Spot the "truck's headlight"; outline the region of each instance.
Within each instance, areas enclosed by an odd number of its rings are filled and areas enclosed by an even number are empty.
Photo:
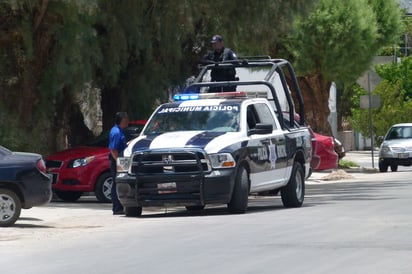
[[[217,154],[212,154],[208,155],[209,157],[212,168],[232,168],[236,166],[236,165],[235,161],[230,153],[221,153]]]
[[[131,158],[127,157],[118,157],[117,160],[117,164],[116,162],[117,168],[117,172],[120,173],[124,173],[128,172],[129,168],[130,168]]]
[[[91,157],[87,157],[75,159],[70,162],[68,166],[70,168],[75,168],[83,166],[85,166],[91,162],[95,159],[95,156],[89,156]]]

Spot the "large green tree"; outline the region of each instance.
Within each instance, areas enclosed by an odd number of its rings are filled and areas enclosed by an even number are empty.
[[[102,102],[104,126],[107,130],[111,126],[113,113],[120,109],[126,109],[133,117],[146,118],[158,102],[166,100],[172,88],[178,88],[189,76],[197,73],[197,62],[210,47],[210,37],[217,32],[223,35],[227,46],[231,47],[241,55],[258,55],[275,53],[280,34],[288,31],[295,15],[305,13],[311,5],[308,1],[298,0],[294,1],[272,0],[252,1],[248,0],[234,1],[198,1],[190,0],[136,1],[132,0],[116,1],[100,0],[99,5],[102,14],[95,26],[97,30],[104,58],[99,75],[99,85],[102,89]]]
[[[296,21],[294,32],[286,42],[291,53],[300,76],[299,80],[306,104],[307,119],[315,131],[328,135],[332,134],[327,118],[329,114],[328,101],[331,82],[348,83],[354,82],[362,73],[368,69],[374,57],[380,48],[398,41],[401,28],[400,9],[396,0],[350,0],[344,1],[320,0],[308,17]]]
[[[163,101],[167,99],[167,89],[179,84],[188,75],[191,68],[190,64],[191,56],[190,40],[194,35],[194,26],[192,20],[192,8],[187,1],[139,1],[127,0],[125,1],[99,1],[99,7],[102,14],[95,25],[98,35],[100,47],[103,51],[103,62],[98,70],[97,79],[99,85],[102,89],[102,103],[104,124],[105,128],[111,127],[113,114],[120,109],[127,110],[132,117],[141,118],[146,118],[159,100]]]
[[[44,0],[22,1],[5,0],[0,3],[0,100],[1,131],[0,136],[3,144],[8,145],[14,149],[18,149],[45,152],[55,149],[56,140],[60,137],[59,130],[73,119],[72,115],[74,107],[73,94],[85,84],[93,79],[94,70],[93,66],[100,58],[93,30],[90,26],[92,24],[96,6],[90,1],[62,1]]]
[[[83,115],[79,107],[79,95],[96,90],[101,92],[104,128],[109,128],[112,124],[113,113],[120,110],[128,111],[133,118],[146,118],[158,103],[167,100],[173,89],[178,90],[187,77],[197,73],[197,60],[209,49],[211,36],[218,32],[225,37],[226,44],[241,55],[269,54],[277,58],[279,37],[289,29],[295,15],[307,12],[313,1],[301,0],[224,1],[164,0],[124,0],[120,1],[102,0],[34,0],[30,1],[4,0],[0,2],[0,142],[13,149],[36,151],[46,154],[61,148],[65,134],[72,135],[72,145],[83,142],[92,136],[85,124]]]

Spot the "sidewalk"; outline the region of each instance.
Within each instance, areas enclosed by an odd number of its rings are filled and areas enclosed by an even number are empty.
[[[368,151],[352,151],[346,152],[346,156],[342,158],[344,159],[342,160],[351,161],[357,163],[359,166],[359,168],[370,169],[374,168],[378,170],[378,159],[379,151],[374,149],[373,154],[373,162],[372,159],[372,151],[370,150]]]
[[[372,153],[369,149],[369,151],[348,151],[343,159],[344,160],[353,162],[360,166],[359,167],[347,168],[337,168],[332,170],[328,170],[314,171],[310,177],[308,178],[307,183],[328,183],[345,180],[346,181],[355,179],[359,177],[364,177],[379,172],[378,165],[378,150],[373,150],[373,163],[372,160]]]

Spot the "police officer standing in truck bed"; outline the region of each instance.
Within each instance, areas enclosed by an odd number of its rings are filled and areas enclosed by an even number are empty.
[[[203,57],[204,63],[212,62],[216,62],[216,63],[224,61],[237,60],[237,57],[233,50],[229,48],[225,48],[222,36],[217,34],[213,36],[211,42],[213,49],[214,50],[210,51]],[[211,82],[226,81],[236,81],[236,72],[235,68],[221,67],[217,67],[211,70]],[[237,86],[227,86],[223,87],[211,87],[208,92],[231,91],[235,91]]]

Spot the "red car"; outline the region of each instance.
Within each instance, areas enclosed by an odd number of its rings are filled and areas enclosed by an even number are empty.
[[[311,135],[312,151],[312,158],[310,166],[311,168],[311,172],[314,170],[324,170],[337,168],[339,159],[345,156],[344,146],[338,140],[331,136],[327,136],[316,133],[306,124],[308,127]],[[295,126],[299,128],[299,116],[297,113],[294,118],[295,120]],[[289,123],[289,117],[284,114],[285,124]],[[310,173],[308,177],[312,174]]]
[[[84,192],[94,192],[97,199],[101,202],[111,202],[111,191],[112,179],[110,173],[110,168],[108,142],[108,132],[99,137],[92,143],[86,146],[76,147],[61,151],[51,155],[46,158],[46,163],[47,171],[53,175],[53,181],[52,188],[55,194],[61,199],[65,201],[76,201],[82,196]],[[147,121],[145,120],[130,121],[129,126],[124,130],[127,140],[137,137]]]
[[[312,159],[311,166],[313,170],[320,170],[333,169],[337,167],[339,159],[339,155],[335,152],[335,145],[334,138],[330,136],[326,136],[315,133],[314,134],[316,141],[315,147],[312,142],[313,155]],[[314,158],[320,160],[313,160]]]

